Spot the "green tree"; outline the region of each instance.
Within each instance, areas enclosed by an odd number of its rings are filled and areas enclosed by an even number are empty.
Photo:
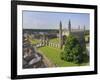
[[[84,48],[83,50],[84,47],[82,47],[77,39],[77,38],[70,34],[67,38],[63,52],[61,54],[61,59],[71,62],[77,63],[81,63],[83,60],[83,52]]]

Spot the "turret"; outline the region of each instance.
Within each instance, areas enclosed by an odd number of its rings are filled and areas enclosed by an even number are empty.
[[[71,32],[71,21],[69,20],[68,25],[68,29],[70,35]]]
[[[60,24],[59,33],[59,43],[61,49],[63,44],[62,37],[62,22],[60,20]]]

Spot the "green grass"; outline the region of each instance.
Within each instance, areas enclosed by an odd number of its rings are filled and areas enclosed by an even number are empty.
[[[89,35],[85,35],[85,41],[88,41],[88,39],[90,36]]]
[[[33,44],[36,44],[40,42],[39,40],[35,39],[29,41]]]
[[[49,42],[55,43],[59,43],[59,38],[54,38],[49,40],[51,41]]]
[[[59,67],[72,66],[78,66],[78,64],[70,63],[72,62],[67,62],[63,60],[61,60],[60,55],[61,50],[56,48],[46,46],[44,47],[37,48],[53,63],[54,64]]]

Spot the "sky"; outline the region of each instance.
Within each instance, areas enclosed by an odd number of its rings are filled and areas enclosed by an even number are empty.
[[[64,29],[68,29],[68,23],[70,19],[71,23],[71,28],[74,29],[80,28],[78,27],[79,25],[81,29],[83,29],[85,25],[86,30],[87,29],[89,29],[90,25],[89,27],[90,23],[90,15],[87,13],[74,13],[60,12],[51,12],[37,11],[23,11],[23,29],[59,29],[60,20],[62,23],[62,28]]]

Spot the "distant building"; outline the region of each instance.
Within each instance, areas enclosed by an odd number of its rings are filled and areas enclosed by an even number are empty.
[[[58,45],[61,50],[63,46],[64,43],[65,45],[66,40],[65,42],[67,35],[68,37],[70,33],[71,34],[75,36],[79,41],[82,46],[85,42],[84,35],[85,31],[86,33],[85,29],[85,25],[83,30],[82,28],[81,30],[80,25],[76,28],[78,29],[72,29],[71,22],[71,20],[69,20],[68,23],[68,28],[67,29],[63,29],[62,22],[60,21],[59,25],[59,29],[25,29],[23,30],[24,36],[24,37],[28,37],[27,36],[32,38],[33,39],[37,39],[41,41],[44,45],[47,45],[49,43],[50,39],[57,38],[59,38],[59,41],[57,45]],[[87,41],[88,43],[89,41],[88,35],[86,39]]]

